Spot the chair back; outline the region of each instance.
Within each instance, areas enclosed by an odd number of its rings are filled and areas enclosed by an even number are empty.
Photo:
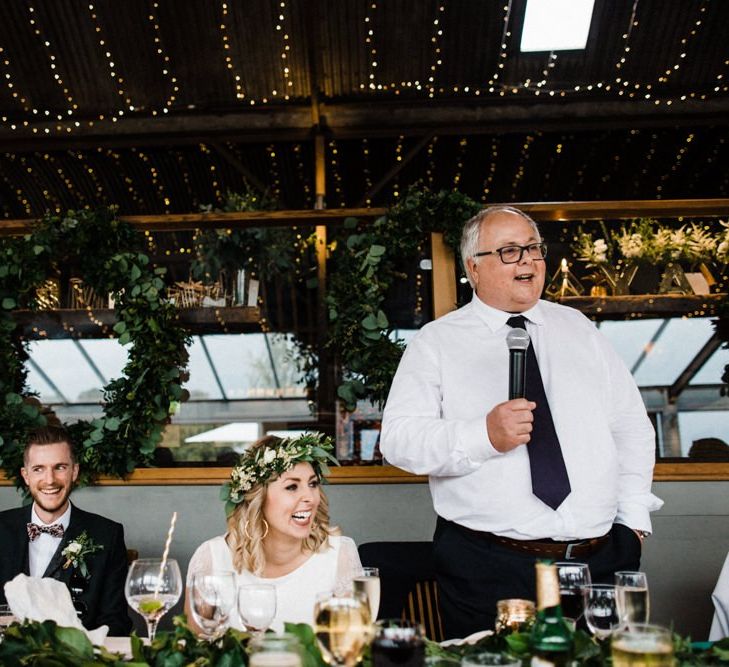
[[[427,637],[434,641],[442,641],[444,637],[438,602],[438,592],[435,574],[431,542],[372,542],[359,545],[359,553],[363,566],[377,567],[380,573],[381,587],[381,596],[378,618],[401,617],[421,624],[424,628]]]

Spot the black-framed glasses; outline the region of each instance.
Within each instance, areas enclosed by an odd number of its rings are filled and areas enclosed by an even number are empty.
[[[498,254],[501,260],[505,264],[517,263],[521,261],[525,251],[532,260],[542,260],[546,257],[547,251],[547,245],[543,242],[529,244],[524,246],[518,245],[510,245],[504,246],[493,251],[484,251],[475,253],[472,257],[479,257],[494,254]]]

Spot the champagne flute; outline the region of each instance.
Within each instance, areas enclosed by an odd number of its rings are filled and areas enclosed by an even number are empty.
[[[212,640],[218,637],[225,629],[228,623],[229,615],[235,603],[235,575],[231,572],[214,572],[210,574],[197,573],[192,577],[189,599],[191,613],[196,624],[200,628],[205,639]]]
[[[564,616],[576,622],[584,613],[586,597],[586,586],[592,583],[589,567],[586,563],[568,561],[555,563],[558,574],[561,604]]]
[[[379,569],[375,567],[365,567],[359,569],[353,580],[353,587],[355,592],[364,593],[367,597],[370,611],[370,615],[373,623],[376,619],[379,611],[381,584],[379,574]]]
[[[333,594],[319,596],[315,608],[315,620],[314,631],[325,661],[330,665],[351,667],[358,662],[361,652],[371,637],[371,619],[368,601],[364,594],[353,592],[338,597]]]
[[[590,630],[598,639],[605,639],[610,636],[612,632],[620,626],[620,621],[617,611],[615,586],[606,584],[591,584],[586,586],[585,619]]]
[[[275,617],[277,605],[275,585],[267,584],[247,584],[238,587],[237,602],[240,617],[247,630],[255,636],[260,635],[269,627]]]
[[[138,559],[133,561],[128,571],[125,584],[125,595],[129,605],[144,618],[147,627],[149,642],[153,641],[159,621],[165,613],[177,603],[182,593],[182,579],[177,561],[173,559]]]
[[[649,622],[649,594],[646,573],[634,571],[619,571],[615,573],[616,596],[617,608],[621,622],[629,627],[636,623],[645,624]]]

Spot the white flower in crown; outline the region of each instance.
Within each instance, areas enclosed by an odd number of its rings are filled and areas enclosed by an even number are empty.
[[[220,497],[226,504],[226,515],[230,515],[237,505],[243,502],[246,493],[257,484],[264,483],[272,477],[277,477],[298,463],[309,462],[319,477],[328,474],[327,462],[338,463],[332,454],[334,447],[331,438],[319,433],[307,433],[299,437],[283,439],[274,446],[247,451],[242,454],[238,465],[231,470],[231,480],[221,487]]]

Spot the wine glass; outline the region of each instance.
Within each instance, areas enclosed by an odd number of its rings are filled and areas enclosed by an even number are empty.
[[[379,574],[379,569],[375,567],[364,567],[359,569],[353,579],[353,587],[355,592],[364,593],[367,597],[372,621],[376,620],[379,609],[381,585]]]
[[[361,652],[371,637],[371,619],[368,600],[365,595],[353,591],[344,595],[337,596],[332,593],[318,596],[314,612],[315,623],[314,630],[325,661],[331,665],[351,667],[358,662]]]
[[[132,562],[127,574],[125,585],[125,595],[129,605],[145,619],[149,640],[153,641],[159,621],[165,613],[177,603],[182,593],[182,579],[177,561],[173,559],[164,560],[156,559],[138,559]]]
[[[275,586],[268,584],[247,584],[238,587],[237,602],[240,617],[247,630],[254,635],[260,635],[269,627],[276,614],[277,603]]]
[[[615,586],[607,584],[590,584],[585,587],[587,591],[586,595],[584,615],[590,631],[599,639],[606,639],[621,624],[617,611]]]
[[[375,623],[374,638],[371,649],[372,665],[422,665],[424,661],[425,645],[423,627],[418,623],[403,619],[384,619]]]
[[[649,622],[649,594],[646,573],[634,571],[617,571],[615,575],[616,597],[617,608],[621,622],[629,627],[636,623],[645,624]]]
[[[585,607],[586,591],[585,587],[591,583],[591,577],[588,564],[569,561],[555,563],[558,574],[560,590],[561,605],[564,616],[576,622],[583,615]]]
[[[235,575],[231,572],[214,572],[210,574],[197,573],[193,576],[189,594],[190,609],[194,620],[206,639],[212,640],[219,636],[225,629],[228,623],[229,615],[235,603]]]

